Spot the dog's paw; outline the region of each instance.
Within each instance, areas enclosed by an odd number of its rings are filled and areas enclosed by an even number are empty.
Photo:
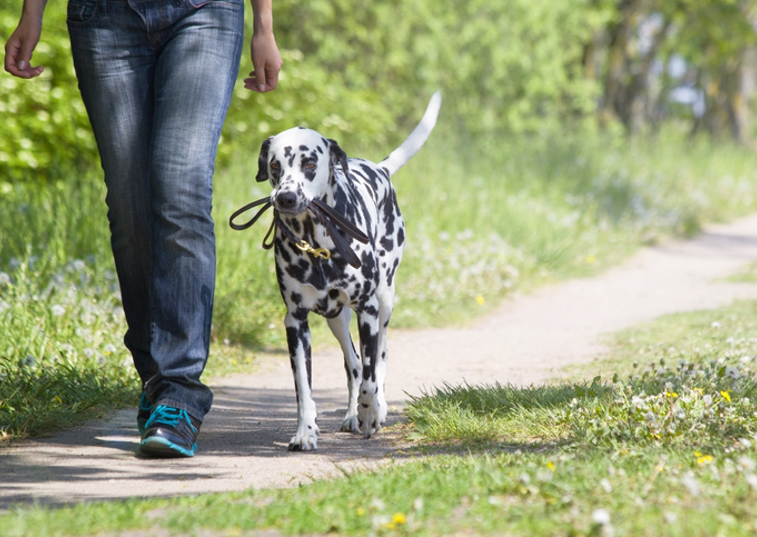
[[[306,427],[298,427],[297,433],[290,441],[288,447],[289,451],[306,451],[317,450],[317,436],[319,432],[319,428],[314,424]]]
[[[358,433],[361,431],[357,414],[346,416],[342,424],[341,429],[342,432],[351,432]]]
[[[387,417],[387,406],[384,400],[383,393],[379,392],[374,383],[364,383],[361,387],[360,394],[358,398],[358,425],[365,438],[369,438],[381,429]]]

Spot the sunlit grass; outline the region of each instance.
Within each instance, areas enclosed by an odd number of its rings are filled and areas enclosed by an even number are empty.
[[[729,218],[757,209],[757,157],[744,149],[693,144],[670,133],[659,140],[624,143],[602,136],[529,139],[470,140],[455,134],[442,121],[426,145],[394,179],[407,227],[408,247],[397,277],[397,300],[392,327],[415,327],[465,322],[499,303],[507,294],[568,277],[593,274],[630,255],[638,246],[669,235],[688,236],[704,222]],[[0,233],[0,358],[7,373],[0,383],[0,418],[13,406],[13,421],[3,416],[0,426],[5,435],[35,434],[31,413],[70,411],[75,418],[81,407],[59,402],[76,399],[27,386],[36,394],[34,407],[9,400],[19,394],[16,372],[41,367],[48,374],[61,359],[79,372],[92,371],[94,379],[104,379],[100,406],[135,404],[140,389],[121,341],[124,329],[110,251],[103,184],[98,174],[61,169],[59,179],[47,185],[0,183]],[[269,222],[240,233],[227,227],[229,214],[244,204],[267,194],[266,185],[256,184],[257,147],[216,173],[214,208],[218,241],[218,269],[210,375],[249,369],[257,348],[284,349],[283,307],[275,280],[272,253],[259,247]],[[339,140],[349,155],[380,160],[390,148],[353,148],[347,140]],[[316,347],[332,341],[322,323],[314,320]],[[120,389],[107,384],[115,378]]]
[[[408,415],[417,449],[398,452],[385,468],[371,472],[357,471],[337,480],[321,480],[292,489],[258,490],[187,497],[84,504],[62,509],[19,507],[0,519],[5,536],[76,535],[165,529],[178,534],[201,534],[205,531],[234,535],[263,530],[292,534],[383,535],[604,535],[705,537],[714,535],[745,536],[757,533],[757,446],[754,398],[757,341],[756,302],[742,302],[718,310],[668,316],[618,335],[611,353],[619,373],[602,380],[520,388],[509,386],[447,386],[412,401]]]

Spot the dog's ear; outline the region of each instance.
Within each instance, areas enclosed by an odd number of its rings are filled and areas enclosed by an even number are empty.
[[[272,137],[270,137],[262,143],[260,153],[258,159],[258,171],[256,175],[256,182],[262,182],[269,180],[268,171],[268,156],[269,150],[271,143]]]
[[[332,139],[329,139],[330,161],[332,168],[337,164],[340,165],[346,177],[350,178],[346,152],[342,150],[336,141]]]

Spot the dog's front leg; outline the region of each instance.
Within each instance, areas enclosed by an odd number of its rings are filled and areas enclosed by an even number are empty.
[[[383,379],[378,377],[379,371],[379,360],[380,328],[378,300],[374,298],[358,313],[359,329],[363,366],[363,377],[358,398],[358,421],[364,437],[368,438],[380,430],[387,415],[387,406],[385,401]]]
[[[338,341],[343,352],[345,369],[347,378],[349,395],[348,400],[348,408],[341,427],[341,431],[348,432],[361,432],[358,423],[358,396],[360,385],[362,381],[362,364],[354,347],[350,332],[351,309],[344,307],[341,313],[337,317],[326,319],[332,332]]]
[[[297,398],[298,414],[298,425],[296,434],[290,441],[288,450],[295,451],[317,449],[317,437],[319,430],[316,424],[316,407],[312,397],[311,374],[311,337],[307,317],[307,311],[299,310],[295,312],[288,312],[285,318],[286,333]]]

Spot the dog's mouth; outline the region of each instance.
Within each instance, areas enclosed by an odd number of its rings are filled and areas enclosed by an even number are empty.
[[[307,208],[308,204],[304,202],[293,192],[280,192],[273,196],[272,197],[272,202],[274,207],[280,214],[290,216],[296,216],[304,212]]]

